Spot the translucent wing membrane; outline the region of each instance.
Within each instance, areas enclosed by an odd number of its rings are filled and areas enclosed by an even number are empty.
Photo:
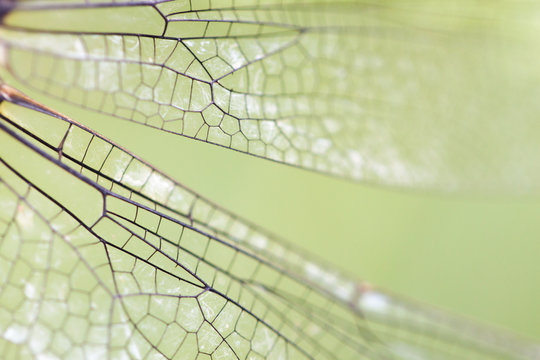
[[[533,346],[486,330],[443,313],[410,303],[365,285],[326,266],[199,196],[130,153],[83,126],[59,115],[55,117],[4,103],[0,126],[0,275],[0,354],[7,358],[212,359],[453,359],[536,359],[539,352]]]
[[[243,1],[0,1],[0,72],[5,81],[36,94],[40,92],[106,114],[276,161],[347,178],[384,184],[446,189],[499,188],[529,190],[538,188],[538,135],[532,123],[538,111],[534,49],[539,45],[530,33],[537,8],[500,1],[485,14],[485,6],[456,2],[434,12],[428,0],[411,10],[404,2],[377,4],[353,2]],[[9,359],[44,358],[57,359],[539,359],[538,347],[381,291],[332,268],[205,199],[95,132],[3,85],[0,122],[0,356]]]
[[[534,2],[415,2],[414,6],[402,1],[373,2],[295,1],[78,1],[21,1],[5,19],[0,35],[7,76],[20,87],[40,91],[74,104],[159,129],[291,165],[351,179],[389,185],[450,190],[523,191],[539,190],[540,170],[536,160],[540,155],[540,135],[537,125],[539,91],[537,19],[540,9]]]

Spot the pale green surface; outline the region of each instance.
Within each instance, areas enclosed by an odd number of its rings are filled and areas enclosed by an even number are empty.
[[[540,8],[536,3],[475,1],[403,3],[399,1],[338,3],[326,1],[305,4],[301,1],[275,1],[258,4],[229,1],[214,3],[179,1],[165,2],[156,7],[168,21],[166,29],[155,8],[108,8],[41,12],[21,11],[5,19],[9,25],[30,27],[38,32],[32,33],[2,29],[1,37],[14,40],[9,51],[12,75],[29,87],[101,112],[266,158],[367,183],[379,183],[399,187],[452,191],[538,193],[540,178],[540,141],[538,93],[540,41],[536,35]],[[70,31],[66,34],[43,34],[47,31]],[[90,31],[99,35],[72,35]]]
[[[512,198],[506,193],[484,198],[474,195],[447,195],[427,194],[421,190],[399,191],[360,185],[269,162],[103,116],[82,112],[73,107],[47,102],[76,119],[94,119],[85,123],[148,160],[194,190],[334,264],[387,289],[487,321],[539,339],[540,335],[540,225],[538,219],[540,203],[537,197]],[[513,126],[514,122],[506,122],[506,126],[518,134],[530,136],[531,154],[526,153],[526,145],[517,152],[525,156],[524,164],[536,164],[535,134]],[[536,83],[524,84],[511,77],[513,66],[505,60],[498,62],[515,86],[527,85],[534,89]],[[527,108],[527,99],[537,99],[529,93],[519,110],[533,119],[535,113]],[[425,24],[443,28],[466,27],[471,25],[435,22]],[[516,59],[526,59],[525,65],[535,64],[535,60],[518,51]],[[495,143],[488,146],[488,155],[504,150]],[[528,66],[523,66],[517,71],[518,78],[528,76]],[[493,10],[494,18],[504,18],[504,2],[499,11]],[[524,190],[504,180],[503,185],[517,192]],[[516,37],[535,43],[528,32],[521,34]],[[479,136],[474,130],[469,140],[473,145]],[[413,134],[413,139],[426,137],[422,130]],[[533,188],[539,185],[526,179],[524,184]],[[489,106],[499,101],[496,97],[482,106]],[[507,111],[514,109],[504,102],[500,105]],[[460,81],[449,85],[459,90]],[[511,95],[519,99],[521,94],[517,92]],[[466,75],[469,70],[457,67]],[[472,85],[480,80],[472,78]],[[461,161],[462,157],[456,156],[455,161]],[[531,23],[523,28],[530,30]],[[476,93],[472,86],[468,91]]]
[[[532,197],[513,198],[508,196],[486,198],[460,195],[450,196],[393,190],[356,184],[269,162],[157,132],[124,123],[119,124],[108,119],[91,122],[102,132],[112,134],[115,128],[124,130],[116,133],[112,139],[137,152],[185,184],[222,205],[361,278],[400,294],[406,295],[493,323],[536,338],[540,338],[540,244],[539,199]]]
[[[144,288],[148,287],[153,294],[154,292],[152,285],[154,277],[149,267],[139,265],[133,269],[129,254],[123,255],[116,251],[109,252],[110,260],[106,260],[101,246],[95,242],[89,234],[84,235],[84,230],[76,232],[81,236],[69,236],[69,240],[65,241],[55,237],[55,241],[51,243],[50,232],[47,225],[31,215],[32,211],[26,210],[24,206],[13,209],[15,205],[6,198],[1,197],[4,201],[8,200],[7,204],[9,205],[5,215],[10,216],[15,210],[17,216],[15,221],[20,225],[24,225],[29,226],[29,230],[34,232],[31,234],[25,234],[26,230],[22,232],[21,236],[17,242],[17,231],[12,231],[16,238],[9,237],[3,240],[11,240],[11,242],[4,241],[2,255],[4,259],[8,259],[7,267],[9,267],[11,256],[15,255],[17,269],[11,274],[7,289],[3,294],[1,299],[2,305],[1,309],[3,314],[3,325],[6,325],[5,320],[11,316],[8,309],[14,305],[16,308],[14,313],[15,318],[25,317],[24,307],[21,310],[20,304],[31,304],[32,300],[38,293],[32,291],[32,284],[35,284],[35,288],[40,288],[40,276],[25,276],[29,269],[24,261],[20,261],[21,257],[14,253],[21,241],[25,244],[22,254],[31,262],[27,262],[33,269],[38,270],[35,274],[40,274],[43,267],[43,272],[47,273],[50,280],[47,283],[47,298],[61,300],[58,302],[54,302],[54,307],[49,307],[50,311],[47,311],[40,317],[39,324],[51,329],[55,328],[55,322],[54,318],[58,318],[62,314],[63,319],[65,316],[61,306],[65,300],[70,306],[81,306],[81,310],[73,309],[69,315],[69,321],[63,324],[62,329],[54,332],[56,334],[62,333],[78,342],[78,338],[83,339],[87,339],[84,334],[85,323],[86,316],[83,316],[81,320],[76,319],[76,315],[80,310],[84,311],[86,304],[84,298],[72,298],[72,295],[81,294],[76,291],[73,291],[73,287],[78,288],[82,286],[83,290],[82,295],[89,294],[96,295],[95,289],[91,291],[94,287],[95,280],[99,279],[105,283],[111,284],[111,275],[108,271],[96,271],[104,261],[106,262],[111,261],[115,270],[114,275],[118,282],[117,283],[119,287],[118,292],[126,294],[135,294],[139,291],[135,285],[134,281]],[[78,195],[66,197],[65,190],[62,189],[63,184],[70,181],[67,174],[49,168],[42,159],[38,160],[36,155],[27,150],[18,151],[14,152],[9,150],[14,144],[11,138],[7,143],[8,148],[2,148],[2,153],[8,153],[7,158],[8,162],[16,161],[17,167],[33,180],[39,180],[40,186],[43,186],[55,198],[62,198],[64,204],[75,210],[78,215],[83,216],[84,221],[88,224],[92,224],[92,209],[96,210],[102,208],[99,199],[94,198],[88,205],[82,208],[74,201],[78,196],[82,199],[89,199],[89,193],[83,192],[83,188],[88,188],[86,185],[71,189],[77,191]],[[467,349],[463,349],[458,346],[461,337],[465,337],[467,341],[481,341],[487,337],[489,344],[503,346],[512,346],[510,339],[503,338],[500,343],[492,340],[488,335],[469,327],[467,324],[463,324],[455,319],[449,318],[443,315],[432,314],[436,317],[428,317],[425,323],[421,320],[421,329],[430,332],[432,331],[435,336],[435,353],[449,359],[460,358],[460,349],[466,351],[462,354],[472,355]],[[147,308],[142,297],[139,301],[135,296],[131,302],[128,297],[124,300],[127,306],[127,310],[131,317],[130,321],[123,320],[120,314],[118,326],[126,331],[130,332],[132,327],[135,323],[143,327],[139,330],[146,336],[149,336],[149,340],[153,343],[158,342],[154,338],[161,327],[161,323],[147,323],[152,319],[146,320],[142,320],[141,316],[145,314]],[[25,127],[41,133],[44,128],[49,128],[49,130],[43,132],[45,138],[54,143],[59,141],[60,128],[67,128],[59,121],[55,119],[52,123],[50,118],[47,122],[40,121],[36,115],[26,109],[26,112],[17,111],[13,112],[13,105],[8,104],[10,110],[5,113],[19,120]],[[120,174],[124,174],[121,181],[127,184],[132,183],[134,187],[145,183],[144,179],[148,176],[146,171],[138,166],[129,166],[125,171],[121,170],[128,164],[124,161],[117,161],[122,158],[116,151],[115,155],[110,157],[103,168],[106,174],[120,170]],[[391,333],[398,335],[403,331],[404,340],[408,347],[402,348],[398,347],[393,350],[404,356],[412,349],[416,349],[414,347],[423,343],[420,339],[420,344],[415,344],[418,339],[416,335],[408,333],[406,329],[409,325],[407,321],[409,313],[405,313],[403,318],[398,317],[398,326],[394,323],[385,324],[373,324],[373,329],[377,335],[380,326],[382,331],[387,330]],[[287,268],[291,266],[291,271],[298,276],[306,276],[309,281],[309,274],[303,275],[304,271],[309,270],[305,266],[314,264],[308,259],[311,263],[306,264],[303,260],[290,253],[282,258],[279,257],[281,252],[277,251],[277,257],[270,257],[276,266],[283,266]],[[118,231],[119,229],[111,224],[106,226],[107,220],[105,223],[101,222],[94,229],[97,233],[102,235],[109,242],[121,244],[127,239],[127,235],[125,231]],[[193,339],[195,329],[192,320],[186,319],[186,314],[192,314],[191,309],[195,308],[195,315],[198,311],[195,302],[189,303],[190,299],[184,299],[180,302],[186,306],[185,311],[181,312],[182,315],[176,321],[185,331],[180,331],[179,336],[183,337],[186,331],[190,332],[189,337]],[[166,286],[157,291],[151,298],[151,302],[157,305],[156,309],[160,309],[160,293],[164,291],[168,292],[172,291],[174,295],[183,296],[191,294],[190,287],[176,287],[175,282],[170,279],[164,279]],[[103,315],[107,313],[106,309],[110,300],[108,294],[103,294],[106,295],[97,302],[92,308],[90,318],[96,317],[98,324],[107,322],[108,317]],[[12,342],[17,343],[27,332],[26,327],[19,327],[15,324],[11,324],[4,334],[5,338]],[[79,138],[79,135],[73,134],[67,140],[64,149],[68,154],[78,154],[80,150],[79,146],[73,145],[81,141],[83,145],[85,136],[74,142],[75,138]],[[141,256],[148,256],[149,252],[146,246],[138,240],[134,240],[128,248],[129,252]],[[197,236],[191,241],[187,243],[185,242],[189,232],[184,231],[182,236],[184,248],[189,243],[200,251],[204,248],[206,242],[205,237]],[[327,302],[317,296],[317,286],[327,287],[330,291],[339,290],[332,288],[332,284],[325,284],[326,279],[324,275],[320,279],[320,283],[312,285],[313,293],[310,292],[310,296],[315,296],[310,301],[317,299],[316,303],[321,304],[319,301]],[[75,254],[69,247],[62,247],[61,244],[75,243],[83,252],[83,256],[79,258],[89,262],[90,266],[87,270],[78,259],[80,255]],[[143,192],[148,194],[155,193],[152,196],[159,198],[159,189],[155,186],[160,183],[164,184],[161,180],[150,185],[143,187]],[[128,347],[131,354],[134,355],[132,346],[143,349],[147,346],[146,341],[135,337]],[[444,326],[450,326],[454,330],[458,331],[458,338],[449,338],[445,337]],[[195,221],[207,219],[208,211],[201,208],[202,212],[195,210],[194,217]],[[147,217],[137,218],[137,222],[152,229],[154,221]],[[254,350],[264,354],[265,350],[259,347],[260,343],[256,335],[252,340],[252,344]],[[66,222],[67,218],[52,221],[56,224],[62,225],[63,231],[67,231],[71,228]],[[43,206],[47,202],[38,201],[36,197],[31,195],[29,196],[25,195],[33,205]],[[52,247],[53,260],[51,264],[47,263],[47,250],[51,244],[58,244]],[[209,329],[198,329],[196,337],[204,337],[210,334]],[[167,311],[157,311],[165,320],[170,321],[172,314]],[[37,246],[29,247],[33,242],[34,238],[40,238],[44,246]],[[135,139],[136,131],[124,129],[125,134]],[[92,150],[93,155],[88,158],[88,165],[95,162],[89,160],[96,155],[104,154],[103,150],[96,153]],[[76,264],[77,268],[85,269],[84,272],[78,271],[69,271],[70,267]],[[35,171],[41,171],[47,173],[47,178],[40,179],[39,174]],[[119,340],[120,351],[126,351],[126,347],[121,345],[123,340],[117,339],[115,345]],[[97,128],[101,128],[100,124],[91,121],[87,124]],[[185,263],[189,267],[193,266],[192,262],[182,258],[180,261]],[[429,315],[430,310],[429,306],[420,307],[421,312],[426,311]],[[90,241],[95,244],[89,247],[80,247],[83,243],[88,243]],[[129,216],[133,216],[131,211],[126,208],[122,212]],[[178,232],[178,228],[167,236],[177,237]],[[174,348],[180,345],[176,342],[166,342]],[[72,277],[76,280],[74,283],[68,284],[68,276]],[[107,338],[103,336],[99,336],[99,343],[102,344]],[[160,343],[159,347],[159,351],[166,351],[166,347]],[[183,344],[181,349],[192,349],[192,346]],[[203,267],[196,273],[202,275],[206,272]],[[296,284],[292,290],[303,293]],[[198,302],[205,302],[205,296],[199,296]],[[392,341],[387,346],[399,346],[399,342],[396,343]],[[224,258],[218,257],[217,262],[226,261],[228,256]],[[443,355],[445,350],[450,350],[449,358]],[[32,342],[31,348],[34,353],[36,350],[36,344]],[[518,358],[524,358],[529,359],[531,355],[522,357],[517,354],[513,354]],[[11,351],[15,351],[16,345],[12,345],[8,347]],[[212,304],[215,300],[216,307],[220,303],[219,299],[213,299]],[[364,338],[372,347],[377,345],[372,343],[368,339]],[[108,202],[108,210],[116,208],[116,206],[111,208],[112,204]],[[203,351],[206,346],[199,344],[200,351]],[[208,344],[210,347],[212,342],[210,338],[210,342],[205,341],[201,344]],[[247,269],[239,268],[240,274],[244,273]],[[85,117],[82,112],[76,111],[80,117]],[[291,263],[291,259],[296,259],[299,264]],[[73,347],[72,351],[80,351],[79,347]],[[182,270],[173,265],[175,272]],[[128,272],[126,274],[118,273],[123,269]],[[94,166],[101,168],[99,160]],[[22,292],[19,284],[23,284],[24,294]],[[315,269],[321,270],[320,266],[315,264]],[[372,311],[369,306],[366,305],[366,311]],[[46,168],[39,170],[41,165],[47,166]],[[46,211],[45,213],[53,214],[55,211]],[[488,353],[474,354],[489,356]],[[267,294],[269,298],[264,300],[270,300],[272,294]],[[327,311],[325,305],[324,309],[318,310],[323,312]],[[391,313],[385,314],[384,317],[388,316],[392,317]],[[24,325],[30,320],[22,320]],[[130,274],[135,275],[135,280],[131,278]],[[66,299],[63,298],[69,293],[70,297]],[[151,315],[155,313],[155,310],[150,310]],[[449,324],[454,324],[458,327],[454,328]],[[457,343],[453,343],[451,339],[456,339]],[[21,348],[25,351],[29,351],[29,348]],[[219,220],[214,224],[219,227]],[[339,325],[341,330],[346,328],[341,325]],[[64,108],[65,111],[69,112],[69,108]],[[153,258],[152,262],[160,260]],[[214,286],[220,286],[218,281]],[[399,307],[399,297],[396,301]],[[518,348],[524,351],[528,348]],[[168,199],[166,203],[172,205]],[[182,200],[178,205],[186,202]],[[176,253],[173,248],[171,254]],[[237,264],[241,260],[237,257]],[[164,265],[170,264],[170,262],[165,262]],[[54,152],[50,155],[57,156]],[[273,247],[268,247],[270,252]],[[355,341],[360,339],[355,336]],[[203,276],[211,276],[211,274],[207,274]],[[350,310],[349,305],[345,308]],[[281,344],[277,347],[282,349]],[[430,355],[425,358],[431,359]],[[202,217],[199,219],[199,212]],[[173,303],[176,296],[173,296]],[[118,167],[113,165],[118,163]],[[207,225],[202,225],[204,229]],[[294,267],[298,265],[298,270]],[[335,296],[339,296],[339,291]],[[225,315],[229,312],[225,310]],[[56,314],[53,319],[52,314]],[[417,351],[422,351],[420,347]],[[292,354],[290,358],[295,358]],[[380,358],[377,354],[375,358]],[[42,342],[47,343],[45,339]],[[143,148],[141,151],[146,152]],[[50,269],[56,269],[51,271],[49,272]],[[129,142],[127,139],[123,141]],[[188,274],[184,274],[184,278]],[[95,305],[99,305],[96,309]],[[210,228],[213,225],[209,224]],[[239,247],[242,244],[238,243]],[[334,246],[338,243],[333,243]],[[371,313],[368,318],[371,318]],[[110,119],[103,119],[107,121]],[[100,130],[107,131],[107,129]],[[13,182],[9,180],[8,183]],[[462,333],[459,329],[464,331]]]

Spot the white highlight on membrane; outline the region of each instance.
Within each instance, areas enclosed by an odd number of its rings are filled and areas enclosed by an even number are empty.
[[[316,282],[322,283],[324,288],[331,289],[330,291],[334,296],[343,301],[348,303],[352,302],[355,294],[356,284],[349,280],[342,278],[339,274],[327,271],[314,263],[306,263],[304,270],[309,280]]]
[[[428,355],[419,351],[420,349],[412,347],[404,343],[400,342],[393,342],[388,344],[390,349],[394,355],[396,355],[398,359],[405,360],[427,360],[430,358],[424,355]]]
[[[147,195],[153,200],[165,203],[169,194],[173,191],[174,183],[168,179],[157,173],[153,173],[150,177],[144,188],[143,192]]]
[[[374,313],[378,313],[382,314],[387,313],[390,309],[390,299],[385,295],[376,291],[370,290],[361,295],[359,298],[358,303],[359,308],[365,311]]]
[[[250,239],[250,243],[255,247],[262,250],[266,248],[268,243],[268,239],[265,237],[261,235],[255,235]]]
[[[249,228],[244,224],[236,221],[231,229],[231,233],[234,238],[235,241],[243,240],[248,234],[248,232]]]
[[[125,170],[129,163],[131,159],[131,157],[125,153],[121,152],[119,156],[109,161],[109,163],[112,170],[110,175],[114,180],[119,181],[123,178]],[[89,157],[89,161],[98,160],[98,154],[95,152],[90,152]]]
[[[332,143],[329,139],[325,138],[319,138],[314,141],[314,142],[312,146],[312,150],[315,154],[320,155],[321,155],[325,154],[332,145]]]
[[[26,33],[23,35],[17,32],[17,45],[26,47],[44,52],[56,54],[61,54],[64,56],[79,59],[84,59],[89,56],[81,39],[77,37],[69,35],[64,35],[60,37],[52,37],[48,34]]]
[[[129,341],[128,350],[130,355],[137,359],[143,359],[142,354],[138,345],[136,344],[138,343],[135,339],[131,339],[133,340]]]
[[[355,179],[363,179],[364,175],[364,170],[365,162],[364,158],[360,152],[356,150],[348,150],[347,152],[347,156],[348,160],[352,163],[351,174]]]
[[[9,327],[8,327],[4,333],[3,338],[15,344],[20,344],[26,341],[28,336],[28,330],[27,328],[17,324],[14,324]]]
[[[37,294],[36,288],[34,285],[28,282],[25,285],[24,292],[25,296],[30,299],[36,299],[36,292]]]
[[[260,123],[259,121],[260,131],[260,138],[266,143],[270,143],[274,141],[275,137],[279,134],[279,130],[275,122],[271,121],[261,121]]]
[[[228,63],[235,69],[239,68],[246,63],[246,59],[243,55],[237,42],[221,42],[219,49],[219,54],[225,57]]]
[[[118,35],[112,35],[107,37],[108,43],[108,51],[107,55],[110,57],[115,58],[123,58],[124,54],[124,50],[123,48],[124,44],[122,36]]]
[[[260,353],[266,353],[272,349],[274,345],[275,341],[275,336],[266,326],[262,326],[257,328],[255,335],[252,341],[252,348],[256,351]]]
[[[7,48],[4,43],[0,41],[0,66],[2,67],[6,67],[8,63],[8,57]]]
[[[315,279],[319,277],[320,277],[321,271],[320,267],[315,264],[311,263],[307,263],[305,266],[305,271],[309,278]]]
[[[348,158],[352,163],[355,168],[357,167],[359,168],[363,167],[365,162],[364,157],[361,153],[360,151],[351,149],[347,151],[347,154]]]
[[[131,338],[133,334],[133,328],[132,328],[129,326],[124,324],[122,327],[123,329],[124,335],[126,339]]]
[[[353,297],[354,293],[354,285],[352,282],[348,281],[342,284],[338,285],[337,285],[333,291],[334,295],[343,301],[348,302],[350,302]]]
[[[19,206],[17,210],[16,222],[20,225],[25,229],[27,229],[31,228],[34,224],[34,213],[27,207],[23,206]]]
[[[103,61],[99,63],[98,78],[99,84],[99,89],[111,93],[119,91],[121,88],[119,82],[118,74],[119,68],[117,63],[113,62]],[[147,99],[151,99],[151,94],[145,98]]]
[[[38,324],[33,327],[31,335],[30,334],[28,344],[33,354],[38,354],[43,353],[49,345],[51,341],[52,335],[50,330],[42,325]]]
[[[60,358],[52,354],[48,353],[44,354],[38,354],[36,358],[38,360],[59,360]]]
[[[288,137],[289,137],[297,132],[294,126],[292,126],[289,122],[285,121],[281,121],[277,120],[276,123],[280,130]]]
[[[189,40],[184,43],[201,58],[205,60],[216,55],[216,50],[213,42],[209,40]]]
[[[147,168],[144,168],[144,171],[138,170],[137,171],[128,169],[128,170],[124,175],[123,180],[126,185],[136,188],[140,187],[145,184],[147,179],[148,179],[149,171]]]

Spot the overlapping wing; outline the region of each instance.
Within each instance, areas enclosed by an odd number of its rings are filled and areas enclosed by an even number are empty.
[[[369,287],[326,266],[187,189],[137,157],[85,127],[66,118],[40,114],[34,111],[21,112],[16,106],[4,103],[0,137],[0,275],[0,353],[9,358],[49,358],[170,359],[433,359],[534,359],[537,353],[534,347],[471,325],[440,312],[412,304]]]
[[[540,134],[537,124],[539,90],[537,19],[540,7],[532,2],[421,1],[413,4],[400,1],[373,2],[347,1],[85,1],[21,1],[4,20],[1,36],[7,74],[21,85],[97,111],[167,131],[283,163],[351,179],[386,185],[449,190],[517,191],[522,192],[538,190],[540,171],[536,160],[540,154]]]

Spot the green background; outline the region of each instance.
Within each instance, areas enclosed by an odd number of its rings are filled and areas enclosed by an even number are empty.
[[[540,339],[540,202],[537,196],[515,197],[507,195],[484,197],[477,194],[444,194],[386,188],[355,183],[279,164],[101,115],[96,115],[62,105],[69,115],[92,120],[87,124],[145,159],[202,195],[279,235],[341,269],[384,289],[537,339]]]
[[[445,194],[393,189],[354,183],[275,163],[172,135],[120,120],[50,101],[45,103],[76,119],[85,119],[84,124],[94,129],[142,157],[179,181],[228,209],[256,223],[342,269],[385,289],[532,337],[540,341],[540,198],[533,196],[516,198],[505,194],[483,197],[478,194]]]

